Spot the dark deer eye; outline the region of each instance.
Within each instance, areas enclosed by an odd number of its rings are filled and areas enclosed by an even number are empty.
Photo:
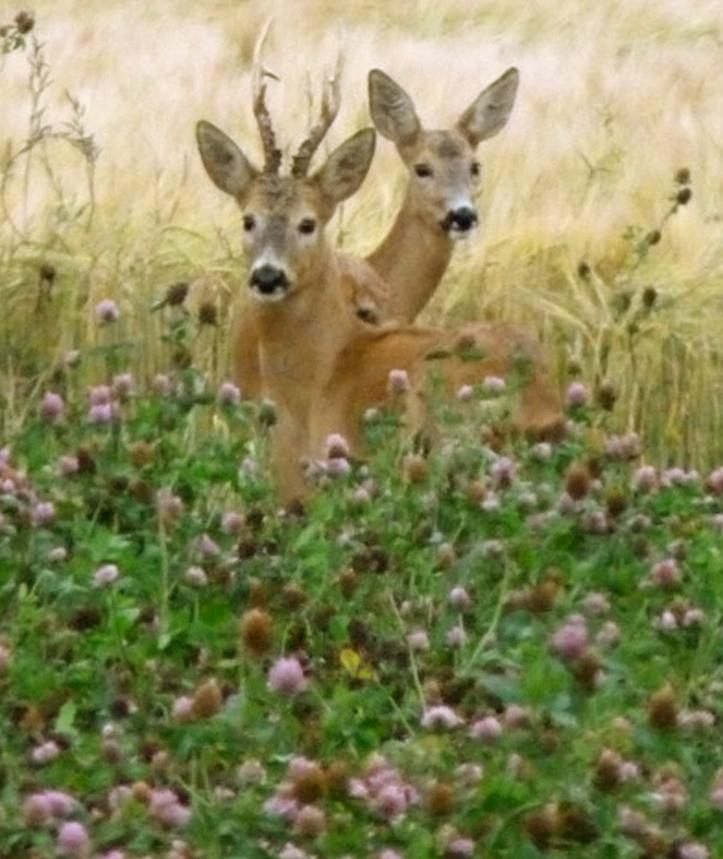
[[[472,176],[477,177],[481,174],[481,165],[477,162],[473,162],[470,169]]]
[[[429,165],[422,163],[414,165],[414,170],[417,176],[421,178],[425,178],[433,176],[433,170]]]
[[[252,231],[256,225],[256,220],[254,216],[249,214],[243,216],[243,226],[245,231],[248,232]]]
[[[311,218],[305,218],[299,223],[298,228],[299,232],[305,234],[311,234],[315,231],[316,227],[316,221]]]

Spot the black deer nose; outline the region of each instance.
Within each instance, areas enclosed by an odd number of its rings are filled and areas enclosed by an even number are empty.
[[[251,286],[256,288],[261,294],[271,294],[280,289],[286,289],[289,285],[289,281],[286,273],[282,270],[268,264],[265,264],[253,270],[250,281]]]
[[[469,207],[461,207],[449,212],[448,219],[451,227],[462,232],[466,232],[472,228],[477,223],[478,219],[477,212],[473,209]]]

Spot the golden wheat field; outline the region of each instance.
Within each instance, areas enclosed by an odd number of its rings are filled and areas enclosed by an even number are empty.
[[[345,58],[342,111],[324,146],[327,150],[369,122],[365,76],[373,66],[386,70],[411,93],[425,126],[448,127],[480,90],[513,64],[521,70],[521,86],[510,121],[504,131],[480,148],[486,176],[482,193],[483,229],[460,247],[425,317],[523,320],[535,326],[557,354],[561,385],[577,373],[593,386],[612,385],[617,398],[609,426],[642,431],[650,460],[709,466],[723,457],[723,114],[720,83],[723,13],[720,0],[533,0],[386,0],[334,3],[329,0],[225,0],[142,3],[113,0],[37,0],[32,9],[37,23],[24,48],[0,56],[0,191],[0,404],[3,430],[15,428],[67,350],[93,347],[92,307],[104,297],[118,300],[139,376],[152,374],[164,358],[152,306],[176,280],[189,281],[194,302],[214,301],[220,324],[199,330],[196,357],[218,379],[226,375],[230,323],[245,299],[237,210],[208,183],[195,147],[193,123],[203,117],[224,128],[253,154],[260,151],[250,104],[250,63],[254,42],[267,15],[275,16],[265,60],[279,77],[268,97],[283,145],[291,151],[307,131],[320,79],[341,49]],[[404,182],[404,170],[391,143],[381,139],[368,180],[335,222],[339,242],[351,252],[372,250],[392,221]],[[676,173],[690,170],[692,199],[676,206]],[[42,277],[43,263],[56,269],[52,284]],[[663,236],[654,245],[644,238],[657,229]],[[17,10],[5,8],[0,17],[10,21]]]

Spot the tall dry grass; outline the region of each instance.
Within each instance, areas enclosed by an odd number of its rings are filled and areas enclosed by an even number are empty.
[[[530,321],[557,350],[562,378],[578,367],[586,379],[611,382],[619,397],[611,422],[644,432],[650,457],[707,465],[723,456],[723,376],[719,330],[723,313],[723,116],[718,75],[723,32],[719,0],[629,0],[599,5],[580,0],[484,0],[408,0],[332,3],[328,0],[156,3],[37,0],[37,33],[54,82],[38,98],[39,121],[61,131],[71,114],[66,90],[86,109],[81,122],[100,150],[89,184],[88,160],[78,148],[57,137],[34,149],[30,167],[20,158],[4,189],[12,221],[0,225],[0,366],[5,427],[18,423],[29,391],[41,388],[60,355],[70,348],[91,349],[97,336],[89,308],[108,295],[120,299],[137,372],[149,374],[164,361],[151,305],[175,279],[191,280],[198,301],[210,297],[219,304],[222,326],[200,331],[197,347],[202,361],[220,376],[225,372],[228,320],[244,300],[236,210],[207,181],[194,148],[193,123],[202,116],[224,127],[250,151],[259,151],[248,98],[250,53],[263,18],[276,13],[267,62],[282,79],[269,96],[282,139],[291,149],[307,128],[310,92],[341,40],[346,58],[343,109],[328,141],[331,146],[368,121],[365,77],[370,67],[382,66],[414,95],[423,121],[436,127],[450,124],[478,91],[511,64],[520,67],[523,83],[508,127],[484,148],[483,234],[458,252],[428,314],[453,319],[476,316]],[[346,249],[371,250],[391,221],[404,179],[392,145],[381,141],[371,174],[361,193],[342,211],[337,232]],[[3,98],[0,134],[3,161],[27,139],[29,114],[27,50],[6,55],[0,68]],[[693,199],[666,221],[659,244],[649,248],[640,240],[670,211],[674,173],[685,166],[692,174]],[[59,272],[51,289],[45,289],[37,269],[45,261]],[[645,288],[656,290],[652,308],[641,305]]]

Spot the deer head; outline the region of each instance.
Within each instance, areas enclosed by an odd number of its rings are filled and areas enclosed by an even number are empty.
[[[370,110],[373,122],[380,134],[394,142],[403,161],[410,171],[413,192],[417,195],[422,215],[426,220],[437,225],[452,238],[465,237],[476,225],[479,218],[474,198],[481,181],[482,168],[475,155],[479,143],[496,135],[506,124],[514,103],[519,81],[518,70],[511,68],[484,90],[461,115],[454,127],[444,130],[424,130],[418,117],[412,100],[405,90],[378,68],[371,71],[368,78]]]
[[[339,62],[333,76],[326,82],[321,105],[321,116],[293,158],[290,176],[280,176],[282,153],[277,146],[270,115],[265,102],[266,78],[272,75],[261,67],[259,57],[265,36],[265,31],[257,44],[253,68],[254,110],[266,160],[262,169],[257,168],[231,138],[211,123],[200,121],[196,127],[197,143],[205,169],[216,187],[235,198],[243,213],[243,244],[249,267],[249,286],[254,297],[265,302],[281,301],[313,282],[322,270],[328,249],[324,236],[324,228],[338,204],[355,193],[363,181],[371,163],[375,146],[375,131],[371,128],[360,130],[335,150],[320,169],[311,176],[307,175],[314,154],[335,118],[339,108]]]

